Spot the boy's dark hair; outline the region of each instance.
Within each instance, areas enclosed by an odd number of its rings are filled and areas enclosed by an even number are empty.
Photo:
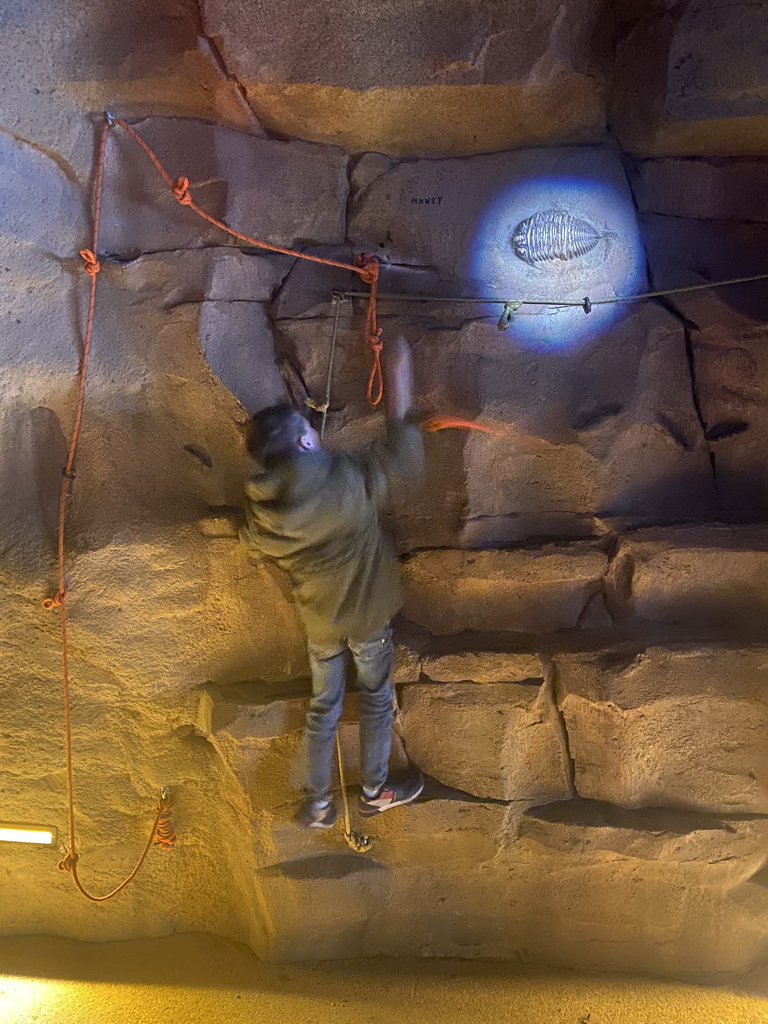
[[[253,415],[246,433],[246,447],[251,457],[264,466],[286,457],[295,450],[298,440],[301,436],[305,425],[300,414],[287,403],[283,403],[264,409]]]

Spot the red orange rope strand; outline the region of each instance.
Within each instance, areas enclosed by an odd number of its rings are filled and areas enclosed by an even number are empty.
[[[368,384],[367,394],[370,404],[376,406],[381,402],[383,395],[383,380],[381,368],[381,332],[377,327],[377,313],[376,308],[378,288],[379,264],[375,257],[365,254],[352,264],[325,258],[270,244],[240,232],[209,214],[195,203],[192,197],[189,178],[182,176],[174,180],[168,173],[152,149],[129,124],[118,118],[111,118],[111,122],[126,131],[145,153],[178,202],[191,210],[207,222],[242,242],[265,250],[351,271],[357,274],[363,282],[371,286],[366,315],[366,337],[373,353],[373,364]]]
[[[71,691],[69,670],[68,621],[65,545],[67,515],[72,486],[75,476],[74,467],[82,425],[85,392],[94,321],[96,297],[96,283],[100,265],[97,258],[106,140],[109,125],[106,121],[101,131],[98,144],[93,203],[93,224],[91,248],[79,251],[84,263],[84,269],[90,278],[88,306],[83,348],[79,371],[75,412],[66,465],[63,471],[59,502],[57,552],[58,586],[56,594],[42,602],[45,609],[59,608],[65,734],[66,778],[68,822],[68,852],[58,865],[61,870],[70,872],[76,888],[87,899],[93,902],[103,902],[113,897],[128,885],[139,871],[154,841],[168,848],[159,830],[161,826],[167,830],[170,804],[165,794],[161,797],[149,841],[131,873],[115,888],[104,896],[95,896],[82,885],[77,870],[79,858],[76,841],[72,744]]]

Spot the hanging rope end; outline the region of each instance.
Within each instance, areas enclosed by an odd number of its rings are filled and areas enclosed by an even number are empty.
[[[172,808],[170,788],[166,786],[161,790],[160,801],[156,809],[157,817],[154,839],[154,844],[165,850],[170,850],[174,848],[177,839],[171,820]]]
[[[365,853],[371,850],[373,844],[371,837],[349,830],[344,833],[347,842],[351,849],[359,853]]]

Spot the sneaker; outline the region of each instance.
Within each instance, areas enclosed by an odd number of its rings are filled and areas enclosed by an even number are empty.
[[[297,817],[298,823],[306,828],[318,828],[331,829],[337,820],[337,813],[333,803],[321,804],[306,799]]]
[[[411,803],[420,795],[424,787],[424,778],[418,769],[411,768],[388,779],[378,794],[373,797],[367,797],[363,792],[359,797],[359,812],[362,817],[373,816],[393,808]]]

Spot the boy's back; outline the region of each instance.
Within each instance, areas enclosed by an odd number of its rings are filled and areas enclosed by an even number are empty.
[[[297,451],[276,465],[254,476],[246,485],[246,524],[242,540],[277,562],[288,575],[311,642],[322,643],[337,638],[364,639],[389,622],[402,603],[399,566],[391,544],[380,527],[379,513],[388,496],[390,481],[419,473],[423,457],[421,434],[416,424],[406,421],[388,429],[387,439],[358,454],[332,454],[325,451]]]

